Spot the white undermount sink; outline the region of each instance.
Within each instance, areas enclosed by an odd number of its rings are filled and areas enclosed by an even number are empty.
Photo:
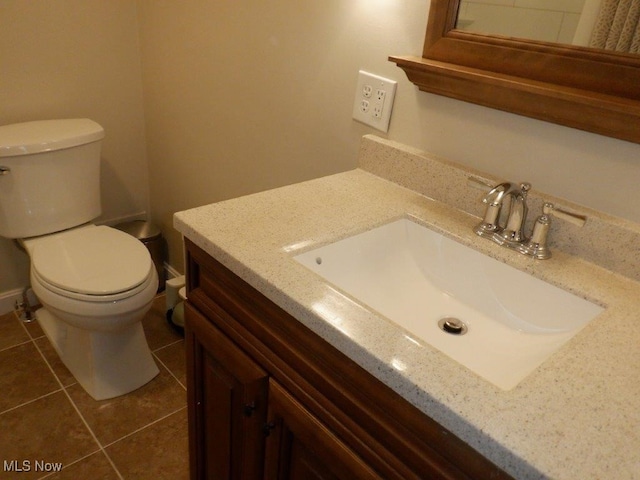
[[[298,261],[358,301],[375,310],[406,330],[410,335],[431,345],[505,391],[514,387],[601,312],[603,308],[480,253],[408,219],[400,219],[374,229],[293,257]],[[457,333],[457,325],[447,327],[454,333],[443,331],[438,324],[442,318],[455,318],[467,326],[464,334]]]

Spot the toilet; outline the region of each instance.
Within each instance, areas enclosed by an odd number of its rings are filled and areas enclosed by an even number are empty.
[[[37,312],[38,321],[63,362],[83,388],[97,401],[126,394],[146,384],[159,373],[147,343],[141,321],[143,316],[150,308],[158,287],[158,276],[149,252],[141,242],[126,233],[111,227],[90,223],[101,214],[100,189],[100,152],[105,130],[89,118],[39,121],[0,126],[0,236],[18,241],[29,254],[31,286],[42,306]]]

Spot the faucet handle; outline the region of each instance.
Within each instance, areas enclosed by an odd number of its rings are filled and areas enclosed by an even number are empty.
[[[468,186],[472,187],[487,193],[494,187],[493,185],[480,178],[473,176],[469,176],[467,179]]]
[[[570,212],[557,207],[552,203],[546,202],[543,206],[543,215],[552,215],[558,218],[566,221],[573,224],[579,227],[583,227],[586,223],[587,217],[583,215]]]
[[[586,222],[587,217],[583,215],[572,213],[554,206],[553,203],[545,202],[542,209],[543,213],[536,220],[534,224],[532,235],[529,241],[519,247],[518,250],[522,253],[537,259],[543,260],[551,257],[551,252],[547,245],[547,239],[551,221],[550,215],[567,221],[577,226],[582,227]]]
[[[537,217],[533,227],[531,238],[525,243],[518,246],[517,250],[522,254],[541,260],[547,259],[551,257],[551,252],[547,245],[547,239],[551,221],[549,214],[551,210],[550,208],[546,213],[543,206],[543,214]]]

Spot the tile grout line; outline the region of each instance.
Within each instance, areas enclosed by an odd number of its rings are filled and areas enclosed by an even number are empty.
[[[75,460],[67,465],[63,466],[62,470],[78,463],[102,451],[99,447],[98,449],[76,460]],[[42,480],[56,475],[60,472],[50,472],[52,473],[48,473],[43,476],[38,478],[37,480]]]
[[[125,480],[99,440],[78,408],[65,387],[60,380],[51,366],[43,353],[34,340],[32,339],[33,344],[43,359],[67,398],[85,426],[96,443],[99,449],[105,456],[120,480]],[[77,462],[78,460],[72,463],[72,464]]]
[[[36,339],[32,336],[27,327],[27,323],[37,323],[37,310],[39,309],[34,309],[33,314],[34,312],[34,317],[33,319],[29,321],[25,321],[21,319],[19,314],[18,314],[17,310],[14,309],[12,313],[13,313],[15,318],[20,323],[30,339],[35,340]]]
[[[181,337],[174,341],[165,345],[159,347],[154,350],[152,350],[152,353],[154,353],[172,346],[184,341],[184,338]]]
[[[0,353],[10,350],[10,349],[25,345],[33,341],[32,337],[31,339],[30,337],[29,339],[23,342],[14,344],[15,345],[8,346],[4,348],[0,349]]]
[[[25,325],[25,321],[21,320],[19,316],[15,310],[11,312],[7,312],[7,314],[2,315],[2,317],[12,315],[14,318],[20,325],[23,330],[27,336],[27,340],[7,346],[3,348],[0,348],[0,352],[3,352],[12,348],[27,344],[35,339],[33,337],[29,332]]]
[[[168,414],[149,423],[121,437],[104,446],[105,449],[110,447],[117,443],[138,433],[158,423],[179,412],[187,408],[187,406],[185,405]]]
[[[64,389],[60,382],[47,361],[42,354],[35,341],[35,338],[31,335],[26,326],[24,321],[21,320],[16,310],[11,311],[13,312],[8,312],[7,315],[12,314],[14,318],[21,326],[28,338],[26,341],[15,344],[2,349],[0,349],[0,353],[5,351],[32,343],[33,345],[43,358],[47,366],[57,382],[60,388],[12,407],[0,412],[0,416],[4,414],[30,404],[59,392]]]
[[[64,390],[62,387],[58,389],[50,392],[33,399],[12,407],[0,412],[0,416],[7,413],[12,411],[23,407],[42,399]]]
[[[160,363],[164,368],[178,383],[186,392],[186,386],[182,384],[182,383],[172,371],[155,353],[156,352],[152,352],[153,357],[157,360],[156,361]]]

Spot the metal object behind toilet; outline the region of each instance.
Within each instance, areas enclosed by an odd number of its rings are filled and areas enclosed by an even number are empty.
[[[150,222],[142,220],[134,220],[115,225],[114,228],[125,232],[133,236],[142,242],[148,250],[157,271],[158,279],[158,291],[163,291],[165,288],[165,282],[166,278],[164,270],[164,264],[166,248],[165,241],[159,228]]]

